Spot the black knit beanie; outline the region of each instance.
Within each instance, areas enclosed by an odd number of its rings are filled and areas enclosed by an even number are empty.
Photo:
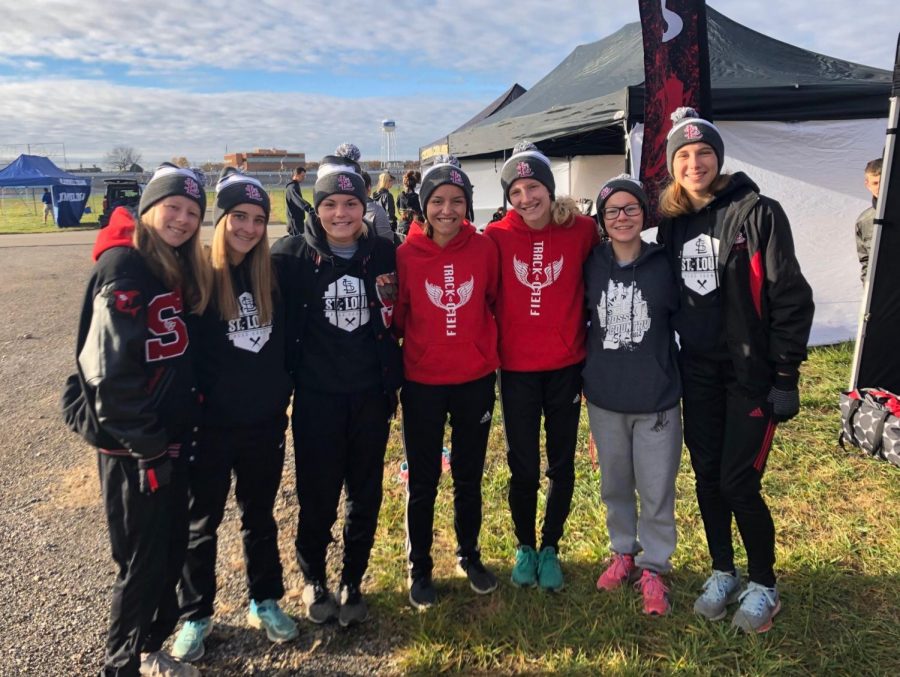
[[[427,203],[432,193],[440,186],[446,184],[456,185],[462,190],[465,196],[467,205],[467,214],[471,213],[473,206],[473,190],[471,182],[468,176],[461,168],[458,159],[452,155],[440,155],[435,158],[434,164],[423,173],[419,190],[420,203],[427,218]]]
[[[216,186],[216,197],[214,209],[214,224],[218,224],[224,215],[241,204],[255,204],[264,210],[266,222],[268,223],[270,215],[270,198],[260,182],[256,179],[244,174],[234,167],[225,167],[222,172]]]
[[[343,194],[352,195],[359,198],[364,208],[367,202],[367,195],[358,160],[361,156],[358,148],[352,144],[346,143],[340,145],[334,154],[325,156],[320,162],[314,189],[313,202],[316,209],[323,200],[332,194]]]
[[[602,220],[602,212],[608,199],[616,192],[624,191],[630,194],[637,199],[646,215],[649,210],[649,201],[640,181],[628,174],[621,174],[607,181],[601,189],[596,200],[597,212]]]
[[[195,201],[200,207],[202,221],[205,215],[206,205],[206,195],[203,183],[191,169],[178,167],[171,163],[162,163],[154,173],[142,193],[139,204],[139,216],[145,213],[155,204],[168,196],[181,196]]]
[[[675,110],[671,116],[673,127],[668,133],[666,151],[668,172],[673,175],[673,159],[676,152],[684,146],[702,142],[711,146],[716,154],[718,161],[718,172],[721,173],[724,161],[724,143],[719,131],[714,124],[700,117],[695,109],[688,107],[682,107]]]
[[[518,179],[527,178],[532,178],[538,181],[546,187],[550,194],[551,201],[555,199],[555,180],[551,170],[550,160],[532,143],[525,141],[521,141],[513,149],[513,154],[505,163],[501,171],[501,183],[505,198],[509,202],[509,193],[513,183]]]

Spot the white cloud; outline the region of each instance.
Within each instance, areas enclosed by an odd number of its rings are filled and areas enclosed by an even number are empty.
[[[380,159],[380,120],[391,116],[397,121],[396,146],[401,157],[416,157],[419,145],[424,145],[465,121],[484,105],[481,101],[445,101],[412,96],[406,98],[386,97],[352,99],[296,93],[269,93],[251,92],[203,93],[122,86],[91,80],[56,79],[35,81],[0,80],[0,101],[16,104],[0,106],[0,128],[8,145],[36,140],[65,142],[67,155],[76,161],[99,161],[114,145],[132,145],[143,153],[145,161],[154,162],[182,155],[195,162],[221,159],[226,147],[232,152],[260,147],[278,147],[307,153],[309,160],[317,160],[345,140],[358,144],[365,159]]]

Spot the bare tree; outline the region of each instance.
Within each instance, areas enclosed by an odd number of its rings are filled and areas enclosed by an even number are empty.
[[[133,165],[139,164],[142,159],[141,153],[131,146],[117,146],[108,152],[105,158],[105,163],[112,168],[119,171],[130,171]]]

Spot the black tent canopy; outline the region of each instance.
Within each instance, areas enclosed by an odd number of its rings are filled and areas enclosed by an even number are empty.
[[[544,152],[556,156],[624,153],[623,125],[643,122],[643,48],[640,22],[633,22],[599,41],[577,47],[567,58],[528,91],[472,125],[472,121],[448,135],[450,151],[459,156],[493,156],[513,147],[519,139],[528,138],[539,143]],[[708,35],[713,111],[715,120],[781,121],[885,118],[891,82],[891,72],[822,55],[763,35],[728,18],[711,8],[707,8]]]

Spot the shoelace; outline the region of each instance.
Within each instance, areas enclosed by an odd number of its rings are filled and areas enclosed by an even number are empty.
[[[704,584],[704,594],[707,595],[710,593],[715,596],[716,601],[726,597],[732,576],[726,572],[714,571]]]
[[[625,555],[618,554],[614,556],[611,567],[613,576],[617,579],[625,579],[629,574],[629,568],[627,563],[628,559]]]
[[[661,597],[668,593],[669,591],[668,587],[664,584],[658,575],[651,575],[649,576],[642,576],[638,584],[642,593],[652,597]]]
[[[751,583],[745,591],[740,595],[739,600],[743,606],[744,600],[749,597],[751,601],[748,605],[752,603],[754,615],[761,615],[767,609],[775,606],[775,601],[774,594],[768,589],[757,584]]]

